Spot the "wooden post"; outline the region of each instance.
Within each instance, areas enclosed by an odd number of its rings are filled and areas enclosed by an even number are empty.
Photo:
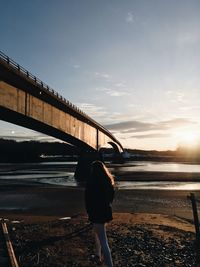
[[[199,228],[199,221],[197,209],[196,200],[194,193],[190,193],[190,196],[187,197],[191,200],[193,212],[194,223],[195,225],[196,237],[198,243],[199,240],[199,236],[200,238],[199,233],[200,233]]]
[[[19,267],[15,254],[13,248],[9,235],[7,226],[5,222],[0,223],[2,224],[3,233],[5,238],[7,248],[10,261],[12,267]]]
[[[194,266],[200,267],[200,241],[199,226],[199,222],[197,209],[196,200],[194,193],[190,193],[190,196],[187,197],[191,200],[193,212],[194,221],[196,234],[196,245],[195,243],[196,247],[196,265]]]

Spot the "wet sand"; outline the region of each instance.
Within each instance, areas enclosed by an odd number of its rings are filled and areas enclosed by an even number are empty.
[[[180,181],[187,182],[200,182],[200,173],[180,172],[162,172],[158,171],[154,172],[153,171],[143,172],[140,171],[130,172],[117,171],[116,173],[114,172],[112,173],[116,176],[116,180],[123,181],[171,181],[182,182]]]
[[[56,218],[54,217],[71,216],[77,214],[85,214],[84,197],[84,188],[74,187],[67,187],[43,185],[17,185],[1,185],[0,190],[0,216],[2,217],[6,216],[15,218],[22,217],[34,217],[40,216],[50,218],[48,217]],[[133,190],[115,189],[115,198],[113,204],[113,211],[121,213],[123,212],[130,213],[153,213],[170,215],[174,215],[188,219],[192,219],[192,213],[191,204],[187,197],[190,193],[190,191],[180,190],[179,191],[175,190]],[[200,199],[200,191],[195,191],[196,197]]]

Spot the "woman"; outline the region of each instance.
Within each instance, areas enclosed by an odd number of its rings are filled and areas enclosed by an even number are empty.
[[[114,179],[104,164],[100,161],[93,161],[91,168],[91,173],[86,184],[85,195],[85,200],[86,208],[88,215],[89,219],[93,224],[93,228],[95,236],[96,252],[96,256],[101,263],[102,261],[102,257],[101,253],[103,254],[104,260],[108,267],[113,267],[112,259],[110,249],[108,243],[106,232],[106,223],[112,220],[112,208],[111,204],[113,200],[114,196]]]

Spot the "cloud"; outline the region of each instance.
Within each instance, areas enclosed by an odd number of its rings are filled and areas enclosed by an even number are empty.
[[[112,77],[110,77],[112,76],[106,73],[103,73],[95,72],[95,77],[99,79],[99,78],[102,79],[109,81],[110,81]]]
[[[139,131],[144,131],[149,130],[153,128],[154,128],[154,124],[150,123],[146,123],[138,121],[124,121],[126,122],[114,123],[116,124],[105,125],[106,128],[110,130],[117,131],[126,132],[126,133],[130,131],[130,132]]]
[[[186,103],[187,101],[186,97],[184,93],[180,91],[175,91],[168,90],[165,94],[169,97],[171,102],[173,102]]]
[[[176,96],[177,96],[177,101],[180,102],[185,102],[184,97],[185,99],[185,95],[183,93],[179,92],[178,92]]]
[[[118,97],[126,95],[131,95],[127,92],[123,91],[119,91],[110,89],[110,91],[109,89],[106,93],[111,96]]]
[[[172,136],[168,133],[152,133],[150,134],[144,134],[138,135],[134,135],[128,138],[144,139],[147,138],[168,138]]]
[[[120,81],[120,80],[118,81],[112,78],[112,76],[106,73],[103,73],[95,72],[95,77],[101,80],[103,85],[99,87],[96,88],[97,91],[105,92],[105,94],[106,94],[113,97],[119,97],[127,95],[131,95],[130,94],[125,82]]]
[[[183,118],[177,118],[173,119],[164,121],[160,121],[153,123],[144,122],[138,121],[126,121],[112,124],[106,125],[105,124],[105,128],[107,128],[109,130],[126,134],[129,133],[143,132],[152,131],[168,130],[176,128],[179,128],[196,124],[197,123],[190,120],[191,119]]]
[[[101,91],[104,92],[110,96],[117,97],[128,95],[130,95],[127,91],[123,90],[116,90],[109,88],[103,87],[101,88],[96,88],[97,91]]]
[[[168,121],[163,121],[159,122],[160,126],[166,129],[175,128],[179,128],[181,127],[190,126],[198,123],[187,118],[174,118],[176,119],[166,120]]]
[[[40,133],[32,135],[31,133],[29,134],[24,134],[20,135],[17,133],[11,135],[8,133],[9,134],[0,135],[0,138],[12,140],[19,141],[39,141],[52,142],[56,140],[58,140],[53,137],[41,134]]]
[[[76,105],[82,110],[89,116],[93,118],[97,118],[102,117],[103,119],[106,115],[107,117],[107,112],[104,107],[93,105],[95,104],[89,103],[77,103]]]
[[[121,88],[125,88],[126,86],[127,85],[123,82],[119,82],[115,84],[115,86]]]
[[[196,110],[200,109],[200,106],[194,105],[196,106],[185,106],[179,107],[180,110],[187,111],[192,110]]]
[[[128,23],[133,23],[134,21],[134,16],[132,12],[128,12],[127,17],[126,15],[125,21]]]

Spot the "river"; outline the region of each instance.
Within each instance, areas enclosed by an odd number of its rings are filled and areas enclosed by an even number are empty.
[[[76,162],[42,162],[44,163],[4,164],[0,164],[0,180],[12,183],[30,184],[33,183],[57,185],[66,186],[78,186],[74,178],[74,173]],[[113,164],[109,165],[110,170],[115,172],[116,174],[121,171],[129,173],[134,172],[175,172],[196,173],[200,173],[200,164],[172,163],[162,162],[136,161],[132,161],[124,164]],[[200,190],[200,182],[190,182],[156,181],[145,182],[133,181],[123,181],[115,183],[119,189],[137,189],[160,190]]]

